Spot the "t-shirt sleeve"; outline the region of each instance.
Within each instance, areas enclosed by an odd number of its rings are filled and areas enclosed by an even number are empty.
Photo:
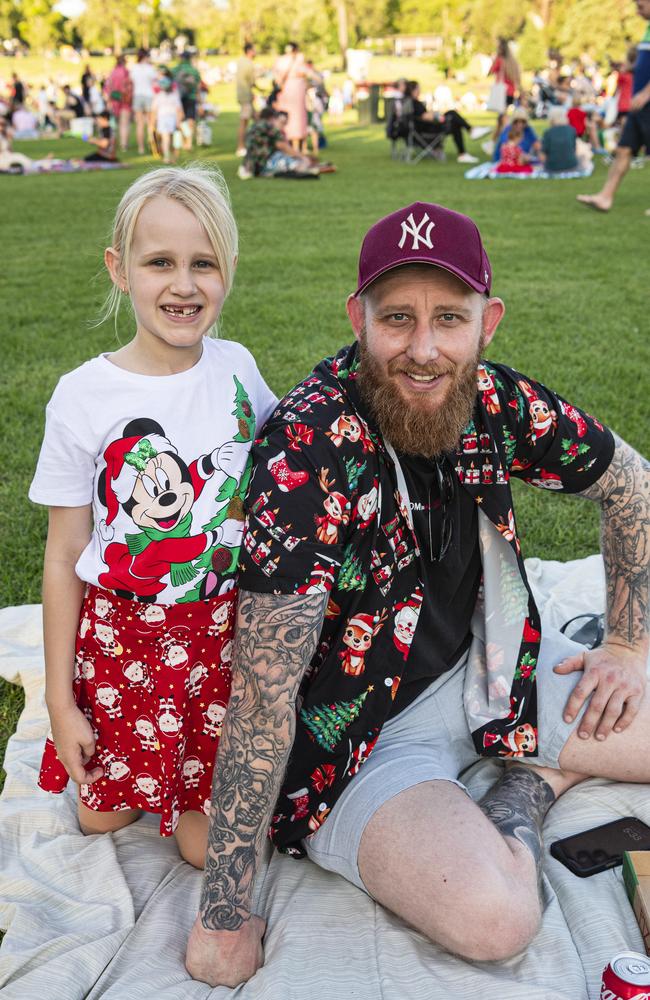
[[[95,470],[95,456],[79,439],[58,413],[54,405],[50,403],[46,410],[45,432],[35,473],[29,492],[29,499],[42,505],[71,507],[84,506],[92,502]]]
[[[268,420],[277,406],[278,399],[268,386],[256,367],[257,381],[257,390],[256,394],[257,400],[255,411],[257,435],[259,435],[264,425]]]
[[[502,398],[501,414],[503,418],[502,432],[510,474],[532,485],[565,493],[580,493],[597,481],[610,464],[614,451],[615,444],[612,432],[587,412],[573,405],[545,386],[503,366],[498,366],[494,377],[499,394]]]
[[[325,592],[331,589],[343,559],[346,530],[350,522],[352,504],[346,469],[325,433],[299,421],[272,424],[265,437],[255,442],[253,453],[254,467],[246,503],[247,517],[240,554],[240,588],[254,592],[299,593]]]

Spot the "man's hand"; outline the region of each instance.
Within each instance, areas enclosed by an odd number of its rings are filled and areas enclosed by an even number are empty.
[[[237,931],[217,930],[209,930],[203,927],[200,916],[197,916],[189,938],[186,955],[186,968],[193,979],[207,983],[212,987],[220,985],[234,987],[249,980],[263,964],[264,958],[262,939],[267,923],[259,916],[253,914]]]
[[[103,769],[100,765],[86,771],[86,766],[95,752],[95,740],[92,728],[87,718],[76,705],[72,704],[68,708],[49,709],[52,732],[52,737],[58,756],[72,780],[78,784],[91,783],[100,779],[103,775]]]
[[[596,740],[603,741],[611,732],[620,733],[628,727],[638,712],[647,685],[646,662],[645,655],[611,638],[598,648],[568,658],[554,668],[556,673],[565,674],[580,670],[584,673],[567,702],[564,714],[565,722],[572,722],[586,700],[591,695],[591,702],[580,723],[578,735],[585,739],[595,734]]]

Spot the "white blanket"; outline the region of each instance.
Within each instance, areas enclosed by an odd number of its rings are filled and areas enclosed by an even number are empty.
[[[643,951],[641,937],[624,891],[620,869],[579,880],[547,855],[545,866],[543,924],[526,954],[504,963],[468,963],[443,952],[340,878],[311,864],[269,853],[256,884],[256,910],[268,919],[265,966],[249,983],[233,991],[192,982],[183,966],[185,944],[198,904],[201,875],[180,859],[173,840],[158,837],[156,818],[147,816],[118,834],[85,838],[78,831],[72,785],[62,796],[51,796],[35,787],[46,724],[39,606],[0,610],[0,676],[25,688],[26,706],[6,754],[7,781],[0,802],[0,927],[8,929],[0,953],[1,1000],[136,1000],[239,997],[243,1000],[424,1000],[497,996],[511,1000],[582,1000],[599,997],[601,970],[612,956],[623,950]],[[647,787],[591,780],[569,791],[550,811],[545,827],[546,842],[631,813],[650,823],[650,798]],[[528,562],[528,570],[546,621],[558,625],[577,612],[603,608],[603,576],[599,557],[568,564]],[[499,772],[486,760],[475,767],[468,785],[479,795]]]

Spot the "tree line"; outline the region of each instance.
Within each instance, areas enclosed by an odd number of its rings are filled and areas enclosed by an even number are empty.
[[[236,53],[245,41],[254,39],[259,51],[279,51],[289,39],[297,41],[315,58],[365,45],[368,38],[376,45],[396,34],[433,34],[444,40],[437,60],[451,67],[464,64],[474,52],[492,52],[500,35],[516,41],[523,68],[533,69],[546,63],[549,48],[557,50],[568,60],[586,54],[597,60],[622,57],[627,47],[641,38],[641,25],[633,0],[283,0],[188,0],[86,0],[85,10],[76,18],[65,18],[55,8],[56,0],[0,0],[0,39],[16,39],[34,51],[51,50],[64,43],[82,49],[120,51],[128,47],[152,46],[183,33],[197,48]]]

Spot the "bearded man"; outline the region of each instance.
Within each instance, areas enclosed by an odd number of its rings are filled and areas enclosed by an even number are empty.
[[[594,418],[527,376],[481,358],[504,314],[503,301],[491,295],[491,268],[476,226],[469,218],[436,205],[417,202],[381,220],[368,231],[361,249],[358,286],[346,305],[357,343],[323,362],[283,399],[256,445],[241,563],[238,623],[232,692],[216,764],[200,910],[188,944],[187,967],[197,980],[233,986],[250,978],[263,962],[264,918],[251,912],[252,885],[267,831],[278,849],[339,873],[434,942],[470,960],[506,959],[526,947],[539,926],[542,818],[559,794],[589,774],[639,783],[650,781],[650,702],[646,693],[648,578],[648,475],[641,458]],[[509,481],[512,476],[553,491],[578,494],[600,504],[608,598],[606,637],[593,651],[542,627],[525,572]],[[481,801],[469,798],[461,774],[481,756],[501,757],[510,765]],[[324,535],[319,524],[336,506],[336,530]]]

